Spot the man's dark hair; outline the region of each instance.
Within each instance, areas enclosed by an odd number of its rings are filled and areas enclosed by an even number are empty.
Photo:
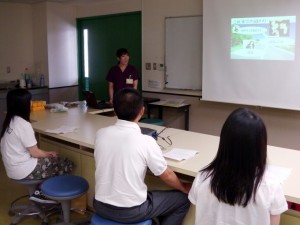
[[[132,121],[137,117],[140,111],[144,104],[142,96],[138,90],[131,88],[123,88],[125,89],[120,89],[114,96],[113,100],[114,110],[118,118],[123,120]]]
[[[128,50],[125,48],[121,48],[117,50],[116,55],[119,59],[122,55],[124,55],[129,54]]]

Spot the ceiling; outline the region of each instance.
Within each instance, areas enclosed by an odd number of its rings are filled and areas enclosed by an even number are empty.
[[[67,4],[83,4],[96,3],[108,1],[114,1],[112,0],[0,0],[0,2],[13,3],[33,4],[37,3],[46,2],[53,2]]]

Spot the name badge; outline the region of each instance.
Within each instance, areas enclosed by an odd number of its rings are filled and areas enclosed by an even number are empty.
[[[127,78],[126,80],[126,84],[133,84],[133,79],[131,78]]]

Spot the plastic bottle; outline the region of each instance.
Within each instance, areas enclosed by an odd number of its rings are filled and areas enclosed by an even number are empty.
[[[30,78],[29,73],[29,72],[28,68],[25,68],[24,74],[24,78],[27,84],[27,82]]]
[[[21,74],[21,78],[19,82],[20,89],[21,88],[25,88],[26,86],[26,82],[24,78],[24,74]]]
[[[28,68],[25,68],[24,75],[24,77],[26,85],[27,88],[31,88],[32,84],[30,77],[29,71]]]
[[[45,85],[45,78],[43,74],[41,74],[40,77],[40,87],[44,87]]]
[[[28,79],[27,82],[27,88],[31,88],[32,87],[32,83],[31,79]]]

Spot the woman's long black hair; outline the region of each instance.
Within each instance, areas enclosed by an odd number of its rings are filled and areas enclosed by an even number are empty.
[[[239,108],[230,114],[223,126],[220,137],[218,152],[214,160],[205,168],[201,172],[206,173],[206,178],[211,177],[211,181],[210,185],[212,193],[217,197],[219,201],[232,205],[237,204],[246,207],[253,196],[254,202],[256,192],[263,177],[266,165],[267,151],[267,132],[263,121],[259,115],[248,109],[244,108]]]
[[[3,125],[1,133],[1,138],[2,138],[10,124],[10,123],[14,117],[14,116],[18,116],[29,122],[30,118],[30,112],[31,100],[32,96],[30,92],[24,89],[15,89],[8,92],[6,97],[7,111],[5,119],[3,123]]]

